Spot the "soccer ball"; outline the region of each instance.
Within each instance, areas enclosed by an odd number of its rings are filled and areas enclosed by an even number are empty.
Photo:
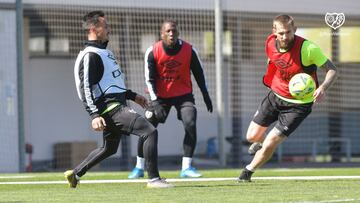
[[[316,88],[316,84],[313,78],[309,75],[305,73],[298,73],[292,77],[289,83],[289,91],[292,96],[297,99],[307,99],[311,97],[312,97],[313,94]]]

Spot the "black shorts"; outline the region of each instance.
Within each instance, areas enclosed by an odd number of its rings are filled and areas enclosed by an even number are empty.
[[[288,136],[292,133],[311,112],[313,103],[302,104],[298,104],[290,103],[281,99],[275,95],[271,90],[264,99],[258,108],[254,116],[253,121],[258,124],[262,126],[266,127],[270,126],[273,122],[277,121],[275,126],[283,135]]]
[[[167,113],[166,117],[167,117],[169,113],[172,106],[173,106],[176,108],[177,112],[177,116],[178,120],[182,120],[182,118],[181,109],[185,107],[189,107],[195,111],[196,111],[195,104],[195,102],[193,94],[186,94],[186,95],[170,98],[158,98],[159,103],[163,106]]]

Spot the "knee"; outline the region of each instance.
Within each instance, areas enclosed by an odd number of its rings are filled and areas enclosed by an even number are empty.
[[[252,143],[257,142],[263,142],[264,138],[265,130],[266,132],[267,127],[263,127],[253,122],[251,122],[246,135],[246,139],[250,142]]]
[[[246,138],[248,142],[253,143],[258,141],[258,133],[256,133],[256,131],[249,129],[246,135]]]
[[[185,128],[188,129],[192,129],[196,128],[196,123],[195,119],[188,119],[190,120],[185,120],[184,123]]]
[[[156,128],[151,128],[153,129],[149,130],[149,132],[148,136],[151,137],[149,136],[156,137],[158,136],[158,132]]]
[[[196,122],[197,112],[195,107],[193,106],[186,106],[181,109],[181,113],[180,114],[179,119],[182,120],[183,124],[184,124],[185,128],[195,128],[196,126]]]
[[[157,139],[158,135],[158,132],[156,128],[152,126],[150,128],[149,127],[147,131],[146,129],[146,132],[140,137],[145,141],[147,139]]]

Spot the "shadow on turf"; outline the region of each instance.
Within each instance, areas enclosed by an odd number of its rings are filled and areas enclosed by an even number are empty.
[[[176,188],[182,188],[180,187],[187,188],[202,188],[219,187],[232,187],[255,186],[257,187],[262,186],[268,186],[272,184],[268,183],[258,183],[252,182],[248,183],[240,182],[234,182],[230,184],[219,184],[207,185],[203,184],[195,185],[175,185]]]

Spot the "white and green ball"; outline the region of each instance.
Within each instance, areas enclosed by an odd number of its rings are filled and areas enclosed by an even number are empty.
[[[298,73],[292,77],[289,83],[289,89],[290,93],[294,98],[299,99],[306,99],[312,97],[314,92],[316,88],[316,84],[314,80],[309,74],[303,73]]]

